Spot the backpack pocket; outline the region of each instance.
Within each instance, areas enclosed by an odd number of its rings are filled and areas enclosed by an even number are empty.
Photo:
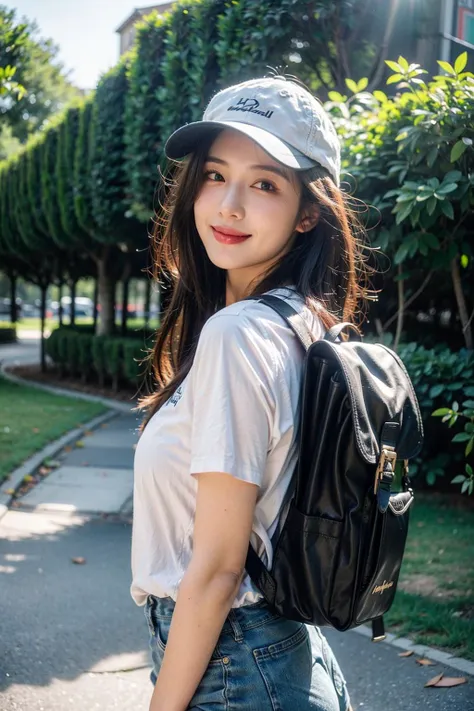
[[[401,492],[390,497],[390,504],[383,515],[376,506],[371,526],[370,536],[367,542],[367,549],[365,557],[364,573],[355,602],[354,620],[357,625],[381,616],[388,610],[393,603],[405,547],[409,520],[409,510],[413,500],[413,494],[409,492]]]
[[[309,624],[327,624],[327,617],[326,613],[331,597],[343,526],[343,522],[319,516],[307,516],[292,505],[289,510],[284,527],[275,550],[272,574],[276,582],[276,592],[275,605],[280,614],[291,619],[297,619]]]

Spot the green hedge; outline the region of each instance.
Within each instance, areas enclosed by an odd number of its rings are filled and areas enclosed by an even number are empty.
[[[16,342],[17,338],[16,331],[16,327],[14,324],[7,322],[0,322],[0,343],[3,344],[8,343],[12,343]]]
[[[110,385],[115,392],[122,383],[127,383],[137,388],[142,384],[145,374],[146,366],[142,362],[146,354],[146,335],[141,334],[140,338],[112,336],[95,336],[90,327],[78,327],[73,328],[65,326],[54,330],[46,341],[46,352],[58,368],[61,374],[80,376],[83,382],[95,379],[101,386]]]
[[[461,422],[457,427],[449,428],[438,418],[432,416],[433,411],[442,407],[450,407],[454,401],[461,405],[464,400],[474,397],[474,353],[464,349],[455,353],[444,347],[433,348],[429,350],[415,343],[410,343],[399,347],[399,354],[403,361],[412,380],[419,401],[425,432],[425,441],[421,455],[410,467],[411,473],[417,477],[417,483],[424,483],[451,492],[456,488],[450,483],[452,477],[464,470],[463,448],[451,443],[454,433],[462,430]]]

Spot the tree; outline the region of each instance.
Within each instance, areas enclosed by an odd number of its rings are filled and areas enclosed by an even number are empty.
[[[14,24],[15,11],[7,10],[4,6],[0,6],[0,98],[3,104],[12,106],[15,100],[20,99],[25,92],[25,87],[16,80],[17,64],[21,63],[26,45],[28,41],[28,33],[26,24]]]
[[[357,195],[371,205],[369,224],[373,246],[386,252],[396,266],[385,280],[389,297],[395,293],[395,311],[387,320],[387,292],[383,296],[377,315],[384,316],[385,324],[380,323],[379,332],[395,326],[395,346],[400,342],[408,306],[416,301],[418,310],[439,315],[441,311],[459,316],[459,325],[453,322],[467,349],[473,349],[472,325],[474,306],[472,283],[474,251],[471,238],[474,221],[474,74],[465,71],[468,54],[462,53],[453,65],[438,61],[445,74],[436,76],[427,84],[422,77],[427,71],[400,56],[397,62],[386,61],[393,73],[386,83],[397,85],[398,93],[391,99],[382,91],[366,92],[368,78],[347,85],[352,96],[347,100],[335,91],[326,107],[332,111],[344,144],[344,163],[350,182],[357,186]]]
[[[15,11],[0,5],[0,113],[2,128],[0,135],[0,160],[18,148],[18,142],[24,144],[30,135],[44,126],[45,122],[73,99],[81,94],[81,91],[73,86],[57,58],[59,49],[52,41],[39,38],[37,24],[27,21],[17,22]],[[9,89],[8,97],[2,90]],[[10,74],[10,79],[6,80],[5,73]]]
[[[132,250],[138,246],[146,247],[146,232],[130,211],[127,191],[129,182],[126,171],[125,154],[125,100],[128,90],[128,65],[131,57],[124,57],[118,65],[101,78],[96,91],[91,124],[93,134],[91,150],[91,199],[92,215],[96,228],[94,237],[100,247],[94,251],[98,270],[100,313],[97,335],[108,335],[113,332],[115,324],[115,290],[117,279],[122,277],[124,266],[127,271],[126,278],[129,278],[129,266]]]

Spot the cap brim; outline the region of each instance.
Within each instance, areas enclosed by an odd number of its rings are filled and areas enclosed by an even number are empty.
[[[250,124],[232,121],[201,121],[188,124],[175,131],[168,139],[165,145],[165,155],[171,159],[180,159],[193,152],[200,141],[213,130],[227,128],[234,129],[254,140],[258,145],[277,161],[288,167],[298,170],[305,170],[318,164],[268,131]]]

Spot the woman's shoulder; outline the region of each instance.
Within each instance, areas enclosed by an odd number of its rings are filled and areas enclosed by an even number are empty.
[[[295,337],[292,330],[279,314],[263,303],[256,300],[242,300],[221,309],[209,318],[201,333],[201,340],[224,340],[235,345],[251,342],[254,346],[258,344],[263,356],[267,350],[283,350],[287,353],[288,349],[295,343]],[[292,287],[279,287],[265,293],[281,298],[291,305],[304,320],[316,340],[324,336],[324,328],[322,322],[307,306],[303,296]]]
[[[206,326],[217,329],[230,330],[237,330],[250,326],[261,328],[276,326],[280,328],[286,328],[291,333],[290,327],[285,323],[280,315],[263,303],[253,299],[251,300],[242,300],[223,308],[217,312],[206,322]],[[324,336],[325,329],[319,317],[312,312],[307,305],[303,296],[293,287],[279,287],[264,293],[281,298],[294,308],[305,321],[313,334],[315,340]]]

